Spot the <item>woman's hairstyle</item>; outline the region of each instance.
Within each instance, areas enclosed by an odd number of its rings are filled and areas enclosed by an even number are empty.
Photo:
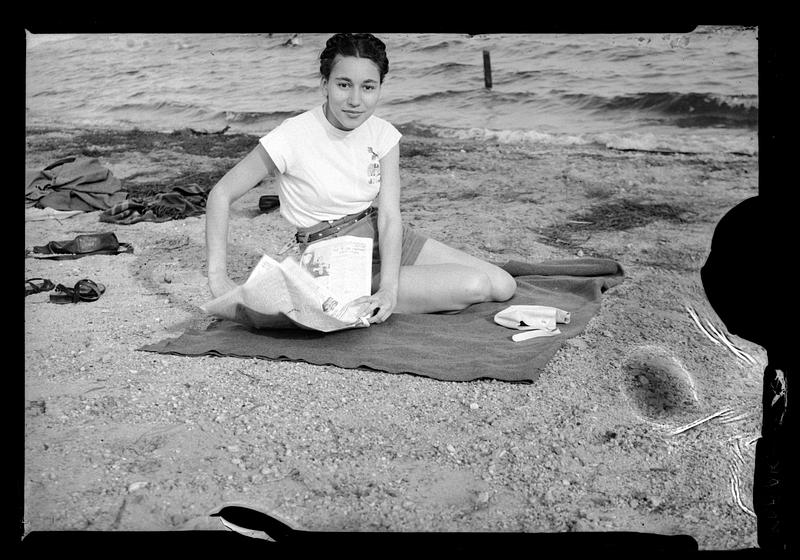
[[[338,33],[329,38],[324,49],[320,55],[320,72],[323,77],[328,79],[333,66],[334,60],[337,55],[346,56],[351,56],[370,59],[378,66],[381,84],[388,72],[389,66],[385,44],[379,39],[368,33]]]

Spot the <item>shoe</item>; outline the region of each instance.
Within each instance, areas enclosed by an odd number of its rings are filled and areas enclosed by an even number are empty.
[[[25,296],[52,290],[55,286],[52,281],[48,279],[40,278],[32,278],[25,281]]]
[[[105,291],[105,286],[88,279],[82,279],[76,283],[73,288],[68,288],[59,283],[55,288],[56,293],[50,295],[50,301],[53,303],[63,304],[70,303],[76,303],[80,301],[88,302],[97,301]]]
[[[89,255],[108,254],[116,255],[125,252],[133,252],[132,246],[127,243],[120,243],[113,232],[77,235],[73,240],[63,241],[52,241],[43,246],[36,246],[32,248],[36,258],[48,258],[52,260],[74,259]]]

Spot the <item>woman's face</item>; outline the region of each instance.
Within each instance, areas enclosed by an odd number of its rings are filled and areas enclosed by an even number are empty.
[[[322,78],[321,84],[327,98],[325,113],[326,117],[331,124],[342,130],[353,130],[364,122],[372,115],[379,100],[381,89],[379,68],[371,59],[337,55],[330,73],[329,79]]]

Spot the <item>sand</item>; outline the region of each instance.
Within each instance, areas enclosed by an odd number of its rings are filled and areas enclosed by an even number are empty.
[[[627,271],[624,283],[606,292],[600,313],[550,361],[536,384],[514,384],[488,380],[453,384],[417,376],[251,359],[170,356],[138,351],[140,347],[212,322],[198,307],[210,299],[205,276],[204,217],[123,226],[99,222],[99,213],[25,222],[25,249],[84,233],[111,231],[135,253],[52,262],[25,257],[25,275],[70,285],[84,277],[104,284],[108,290],[97,302],[63,305],[50,303],[46,292],[25,298],[25,441],[24,530],[169,531],[187,529],[226,529],[208,513],[226,502],[247,503],[272,512],[302,528],[323,531],[471,531],[512,532],[627,531],[692,535],[703,551],[756,547],[756,519],[751,513],[754,442],[760,430],[761,377],[767,356],[760,347],[729,334],[706,300],[699,276],[716,222],[736,203],[758,193],[758,158],[746,155],[715,156],[614,151],[584,146],[546,146],[405,137],[401,151],[403,219],[422,232],[493,262],[596,256],[616,259]],[[39,169],[68,154],[97,156],[133,192],[167,190],[180,183],[211,185],[251,147],[256,138],[237,135],[166,134],[87,129],[65,130],[29,129],[25,168]],[[233,279],[244,280],[263,252],[275,256],[291,237],[292,229],[276,212],[260,213],[257,198],[275,190],[265,182],[236,202],[231,215],[229,268]],[[752,357],[752,363],[703,335],[687,310],[688,306]],[[726,408],[734,411],[674,435],[672,430]]]

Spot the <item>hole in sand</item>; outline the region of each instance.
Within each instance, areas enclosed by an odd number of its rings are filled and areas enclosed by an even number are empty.
[[[631,403],[641,415],[653,420],[667,420],[686,413],[698,410],[698,399],[692,377],[679,361],[663,349],[656,347],[647,347],[638,349],[628,357],[622,365],[622,378],[621,387]]]

